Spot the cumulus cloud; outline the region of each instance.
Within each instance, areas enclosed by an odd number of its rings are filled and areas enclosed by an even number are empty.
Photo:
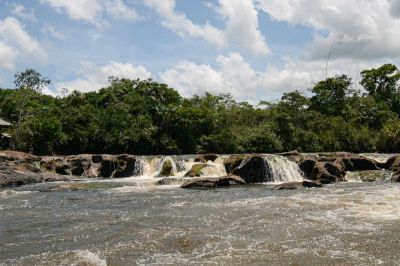
[[[136,67],[129,63],[123,63],[112,61],[110,63],[101,67],[97,67],[89,62],[81,62],[81,68],[78,74],[79,78],[71,81],[63,82],[57,82],[56,86],[60,93],[62,88],[66,88],[70,90],[77,90],[83,92],[96,91],[108,85],[108,78],[111,76],[122,78],[137,79],[146,79],[151,78],[151,74],[145,67],[141,66],[136,66]]]
[[[100,17],[103,12],[103,7],[100,0],[76,0],[72,1],[58,0],[39,0],[41,4],[50,6],[55,9],[60,13],[65,13],[72,19],[76,20],[80,20],[95,24],[99,24]]]
[[[216,68],[210,65],[198,64],[186,61],[180,62],[172,68],[160,74],[162,81],[177,89],[183,96],[201,95],[206,91],[216,94],[221,93],[231,93],[237,100],[248,101],[255,104],[262,100],[267,100],[274,101],[280,99],[282,93],[297,90],[305,92],[316,82],[325,78],[325,60],[316,60],[312,61],[287,59],[282,67],[270,66],[262,70],[255,69],[245,60],[243,56],[237,53],[232,53],[226,56],[221,55],[216,58]],[[339,59],[331,63],[329,67],[329,76],[331,76],[344,73],[352,77],[355,84],[359,83],[358,76],[361,70],[377,66],[383,63],[382,61],[365,61],[355,62],[352,58],[346,59]]]
[[[225,24],[224,28],[218,28],[207,23],[203,25],[194,24],[185,14],[176,10],[176,0],[165,0],[161,1],[155,0],[142,0],[145,5],[153,9],[162,19],[162,25],[172,31],[181,36],[186,36],[204,39],[209,43],[219,48],[231,47],[247,53],[258,55],[266,55],[270,53],[270,50],[263,35],[259,29],[258,18],[258,12],[252,0],[219,0],[218,5],[216,6],[207,2],[207,6],[218,13],[221,17]]]
[[[289,0],[285,1],[277,0],[256,0],[259,8],[269,14],[273,19],[295,25],[303,25],[312,29],[315,31],[315,38],[305,49],[305,58],[312,60],[317,60],[326,57],[338,33],[342,36],[341,40],[336,45],[335,58],[352,58],[373,60],[385,57],[399,57],[400,53],[400,46],[397,39],[400,34],[400,20],[395,19],[389,15],[390,9],[394,10],[399,6],[399,1],[391,0],[391,6],[388,1],[376,0],[310,0],[306,3],[302,0]],[[328,35],[319,33],[320,31],[324,32],[328,32]]]
[[[252,0],[220,0],[219,2],[220,6],[216,8],[226,21],[226,37],[229,41],[231,43],[238,47],[242,50],[249,51],[254,54],[266,55],[270,52],[265,39],[259,29],[258,18],[258,13]]]
[[[105,25],[104,14],[106,13],[115,19],[129,21],[135,21],[140,18],[136,11],[133,7],[129,7],[123,0],[76,0],[72,1],[58,0],[39,0],[41,4],[47,5],[55,9],[60,13],[66,13],[71,19],[84,21],[98,26]]]
[[[14,67],[14,63],[16,55],[16,51],[11,47],[4,43],[0,41],[0,67],[2,68],[11,69],[11,71]]]
[[[47,55],[41,46],[39,42],[28,34],[25,30],[23,26],[18,20],[12,17],[8,17],[3,20],[0,20],[0,52],[3,56],[0,56],[0,66],[5,67],[3,68],[13,69],[16,59],[25,60],[32,59],[38,61],[44,61],[47,59]]]
[[[155,10],[156,13],[163,19],[162,24],[165,27],[182,36],[188,36],[198,38],[203,38],[208,42],[220,48],[225,47],[226,45],[225,37],[223,31],[220,30],[208,24],[203,25],[199,25],[195,24],[190,20],[182,13],[175,10],[176,4],[175,0],[165,0],[161,1],[157,0],[143,0],[143,3],[147,6]]]

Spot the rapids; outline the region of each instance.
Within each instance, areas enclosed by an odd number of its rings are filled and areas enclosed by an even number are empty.
[[[273,265],[398,265],[400,258],[398,250],[400,234],[400,188],[398,184],[381,182],[369,183],[337,183],[318,189],[306,189],[291,191],[278,191],[265,184],[231,189],[205,190],[187,190],[171,187],[159,189],[145,187],[128,190],[117,188],[100,190],[27,193],[20,191],[14,193],[6,192],[0,204],[1,243],[0,256],[0,265],[189,265]],[[22,190],[38,190],[47,184],[23,187]]]

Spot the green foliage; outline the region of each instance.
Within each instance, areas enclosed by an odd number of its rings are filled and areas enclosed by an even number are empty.
[[[31,69],[16,74],[16,89],[0,89],[0,116],[12,122],[14,126],[10,131],[14,139],[14,149],[40,154],[117,153],[144,154],[243,153],[255,152],[264,153],[280,152],[294,149],[304,152],[339,151],[364,152],[374,151],[393,152],[400,152],[400,97],[398,83],[400,77],[396,66],[385,65],[379,68],[363,71],[361,83],[368,93],[363,95],[351,89],[351,79],[345,75],[337,76],[315,83],[310,90],[312,94],[308,96],[296,91],[284,94],[281,100],[274,103],[262,101],[256,106],[243,102],[237,102],[229,95],[214,95],[207,93],[189,98],[182,98],[178,92],[164,84],[149,80],[131,80],[111,77],[109,85],[97,92],[83,93],[74,91],[67,96],[55,98],[41,94],[41,89],[50,84],[49,80],[36,71]]]

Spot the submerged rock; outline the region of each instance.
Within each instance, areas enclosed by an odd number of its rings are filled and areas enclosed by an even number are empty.
[[[196,164],[191,167],[191,168],[185,175],[185,177],[201,177],[202,175],[202,170],[209,165],[205,164]]]
[[[313,181],[304,180],[306,181],[296,182],[291,182],[280,184],[274,187],[274,189],[281,190],[287,190],[298,189],[303,187],[310,188],[316,187],[320,187],[324,186],[319,182]]]
[[[245,185],[246,183],[241,177],[235,176],[224,176],[226,177],[212,178],[207,178],[195,179],[187,181],[180,187],[183,188],[190,189],[193,188],[220,188],[234,186]]]

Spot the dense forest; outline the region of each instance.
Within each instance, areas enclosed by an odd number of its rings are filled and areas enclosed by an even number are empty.
[[[13,138],[13,148],[17,150],[29,151],[39,155],[50,154],[106,153],[155,154],[230,153],[248,153],[252,152],[269,153],[296,150],[303,152],[334,151],[367,152],[400,152],[400,73],[395,65],[387,64],[378,68],[362,71],[360,86],[355,86],[347,75],[341,75],[327,78],[312,85],[307,94],[296,91],[284,94],[280,101],[274,103],[262,101],[255,106],[245,102],[238,102],[229,95],[216,95],[208,94],[184,98],[175,90],[166,85],[150,80],[132,80],[110,77],[108,86],[96,92],[82,93],[74,91],[61,97],[52,97],[41,93],[41,89],[52,82],[33,69],[17,73],[15,79],[16,89],[0,89],[0,117],[13,123],[9,131]]]

